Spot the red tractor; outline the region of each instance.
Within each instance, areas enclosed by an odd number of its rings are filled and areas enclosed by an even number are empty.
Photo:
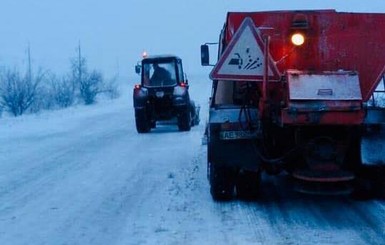
[[[297,190],[308,193],[366,193],[376,185],[374,179],[383,178],[382,173],[372,169],[381,170],[385,160],[385,108],[384,80],[385,66],[385,14],[367,13],[343,13],[332,10],[316,10],[312,11],[277,11],[238,13],[228,13],[223,29],[220,33],[218,45],[218,60],[210,75],[213,81],[207,130],[208,162],[208,175],[212,197],[216,200],[233,198],[235,194],[243,199],[257,197],[262,173],[276,174],[285,171],[298,183]],[[201,45],[201,65],[209,65],[209,45]]]

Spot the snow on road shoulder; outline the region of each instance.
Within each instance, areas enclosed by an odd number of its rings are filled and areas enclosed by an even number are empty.
[[[91,118],[98,115],[102,115],[109,116],[107,115],[123,108],[131,109],[132,105],[132,100],[126,93],[119,98],[114,100],[102,100],[95,104],[86,106],[87,105],[78,105],[64,109],[56,110],[48,110],[42,111],[36,114],[26,114],[18,117],[4,116],[0,119],[0,140],[8,140],[13,138],[33,136],[39,136],[51,133],[54,133],[72,130],[76,126],[83,123],[87,118]]]

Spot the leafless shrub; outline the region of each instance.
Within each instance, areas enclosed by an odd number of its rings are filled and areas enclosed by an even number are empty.
[[[57,107],[62,108],[66,108],[74,104],[75,98],[75,85],[70,77],[62,77],[61,79],[56,77],[57,76],[52,76],[50,80],[51,88],[51,94],[53,101]]]
[[[78,57],[71,60],[71,74],[72,80],[74,84],[74,88],[78,89],[79,93],[78,94],[79,98],[87,105],[95,103],[96,97],[100,94],[104,94],[111,98],[116,98],[119,96],[118,89],[116,82],[116,77],[107,82],[104,80],[103,75],[100,71],[94,70],[89,73],[87,66],[87,59],[81,56],[80,47],[79,48],[79,53]]]
[[[89,74],[87,66],[87,62],[86,58],[82,57],[80,50],[80,45],[79,47],[79,53],[78,57],[71,60],[71,64],[72,80],[79,92],[79,97],[86,105],[93,104],[95,101],[96,95],[99,93],[101,84],[103,79],[101,73],[94,71]]]
[[[95,103],[96,98],[99,94],[103,94],[107,97],[113,99],[119,97],[118,87],[116,81],[116,77],[108,81],[105,81],[101,72],[96,70],[88,71],[86,58],[82,57],[81,50],[79,45],[78,53],[77,57],[71,60],[71,70],[69,75],[59,78],[53,74],[44,73],[40,70],[33,76],[30,62],[27,75],[22,75],[16,70],[11,70],[4,67],[0,67],[0,116],[3,111],[7,111],[15,116],[19,116],[27,111],[35,113],[43,109],[62,108],[68,107],[76,103],[78,99],[87,105]]]
[[[80,81],[79,88],[81,98],[87,106],[88,105],[93,104],[95,101],[97,95],[102,92],[101,90],[103,83],[103,77],[101,73],[97,71],[94,70],[88,75]]]
[[[44,76],[42,72],[38,72],[36,76],[32,76],[29,72],[24,77],[17,71],[8,70],[1,74],[0,79],[0,105],[6,110],[16,117],[22,115],[36,100],[38,89],[38,87]]]
[[[118,88],[117,80],[117,76],[114,77],[108,81],[104,83],[103,87],[101,92],[105,94],[109,99],[115,99],[119,97],[120,95]]]

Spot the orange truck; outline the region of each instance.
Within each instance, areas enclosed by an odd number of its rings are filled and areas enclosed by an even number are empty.
[[[212,82],[212,91],[207,128],[208,177],[212,197],[216,200],[230,199],[236,196],[243,198],[253,198],[258,196],[262,172],[277,174],[283,171],[289,174],[295,181],[297,190],[308,193],[337,194],[354,193],[360,196],[375,188],[374,180],[385,162],[385,136],[383,124],[385,117],[384,75],[385,69],[385,13],[346,13],[333,10],[313,10],[309,11],[274,11],[241,13],[237,12],[228,13],[223,28],[219,33],[218,56],[210,75]],[[209,43],[201,46],[201,61],[204,66],[210,65]]]

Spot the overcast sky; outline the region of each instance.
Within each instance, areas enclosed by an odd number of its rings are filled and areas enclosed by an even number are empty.
[[[118,0],[0,0],[0,67],[17,67],[22,71],[26,66],[27,48],[30,44],[33,66],[51,70],[59,74],[67,72],[69,68],[69,59],[76,55],[76,49],[80,40],[83,54],[87,57],[89,66],[103,71],[108,77],[118,72],[122,76],[134,77],[134,66],[141,57],[141,52],[145,50],[152,54],[160,54],[169,53],[179,55],[184,61],[186,73],[208,73],[207,68],[200,68],[200,44],[210,41],[215,43],[228,11],[247,11],[311,9],[334,9],[338,11],[361,12],[378,12],[385,13],[385,0],[299,0],[295,1],[271,0],[191,0],[187,1],[179,0]]]

